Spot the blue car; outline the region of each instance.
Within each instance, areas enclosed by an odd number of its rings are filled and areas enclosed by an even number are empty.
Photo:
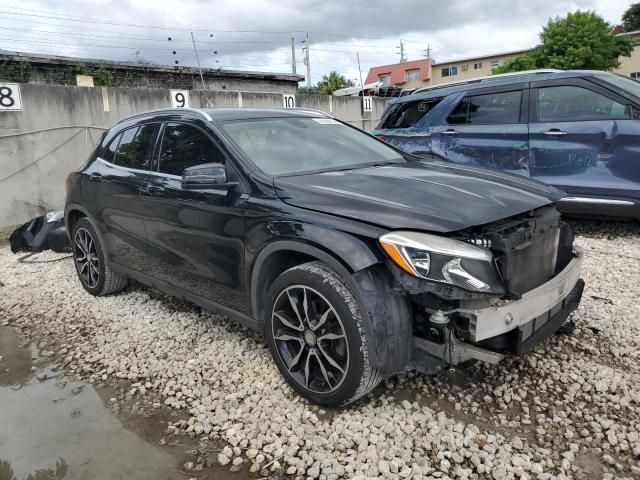
[[[419,89],[411,95],[392,100],[373,134],[391,144],[416,155],[438,154],[455,163],[491,168],[528,177],[564,190],[568,194],[558,205],[565,214],[640,219],[640,82],[615,74],[599,71],[572,71],[538,70],[487,77],[451,84]]]

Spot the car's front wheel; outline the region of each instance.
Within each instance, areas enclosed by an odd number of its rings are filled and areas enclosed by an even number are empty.
[[[99,238],[91,222],[86,218],[80,218],[74,226],[71,239],[74,262],[79,279],[85,290],[93,295],[98,296],[107,295],[124,289],[128,281],[126,276],[112,270],[108,264]]]
[[[371,391],[382,379],[381,374],[370,364],[364,326],[365,319],[359,309],[354,295],[337,272],[320,262],[311,262],[291,268],[283,273],[274,281],[267,296],[268,316],[265,327],[265,335],[272,355],[281,373],[294,390],[315,403],[326,406],[335,407],[351,403]]]

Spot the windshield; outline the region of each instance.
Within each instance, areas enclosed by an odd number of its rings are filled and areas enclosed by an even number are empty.
[[[622,95],[626,97],[632,96],[640,98],[640,82],[625,76],[604,72],[594,75],[598,78],[609,83]]]
[[[289,118],[270,118],[255,120],[241,120],[224,122],[223,128],[229,137],[258,168],[270,175],[287,175],[319,170],[341,169],[379,163],[397,163],[406,161],[397,151],[364,133],[330,118]]]

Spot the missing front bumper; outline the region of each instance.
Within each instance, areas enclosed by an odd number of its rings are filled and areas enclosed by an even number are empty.
[[[525,354],[554,333],[565,323],[571,312],[579,306],[585,282],[579,278],[581,269],[582,259],[579,251],[565,269],[548,282],[522,296],[519,300],[507,301],[492,305],[483,304],[477,301],[469,302],[462,308],[448,314],[460,315],[469,319],[471,337],[466,341],[461,341],[445,326],[445,343],[439,343],[414,336],[414,343],[411,368],[430,374],[439,372],[445,364],[457,365],[473,359],[496,364],[508,353]]]
[[[470,340],[475,343],[496,337],[519,328],[551,312],[551,316],[554,316],[554,309],[561,309],[564,302],[578,284],[582,265],[582,254],[578,251],[574,257],[562,271],[549,281],[526,293],[519,300],[501,301],[497,304],[491,305],[488,300],[465,302],[458,311],[461,316],[469,319],[470,331]]]

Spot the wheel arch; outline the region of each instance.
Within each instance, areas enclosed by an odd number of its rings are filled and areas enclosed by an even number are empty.
[[[346,281],[350,281],[354,269],[353,265],[317,246],[300,241],[290,240],[278,240],[269,244],[260,251],[255,260],[250,275],[250,297],[253,316],[258,322],[262,323],[262,296],[269,288],[275,279],[283,272],[294,266],[313,261],[322,261],[342,276]]]
[[[86,208],[78,204],[66,204],[64,212],[64,217],[65,225],[69,239],[73,241],[71,237],[73,233],[73,229],[78,220],[85,217],[92,225],[97,235],[99,240],[104,247],[105,243],[101,231],[98,227],[97,223],[95,220]],[[108,261],[107,250],[103,248],[103,254]]]
[[[294,266],[311,261],[322,261],[340,275],[355,297],[361,312],[369,318],[364,325],[370,358],[373,365],[386,375],[404,371],[409,364],[412,347],[412,310],[409,302],[405,296],[395,294],[392,290],[394,281],[391,273],[382,260],[370,251],[368,255],[362,255],[340,256],[317,245],[294,240],[278,240],[264,247],[257,256],[251,274],[251,303],[253,315],[260,328],[264,326],[264,305],[261,301],[271,284],[281,273]]]

